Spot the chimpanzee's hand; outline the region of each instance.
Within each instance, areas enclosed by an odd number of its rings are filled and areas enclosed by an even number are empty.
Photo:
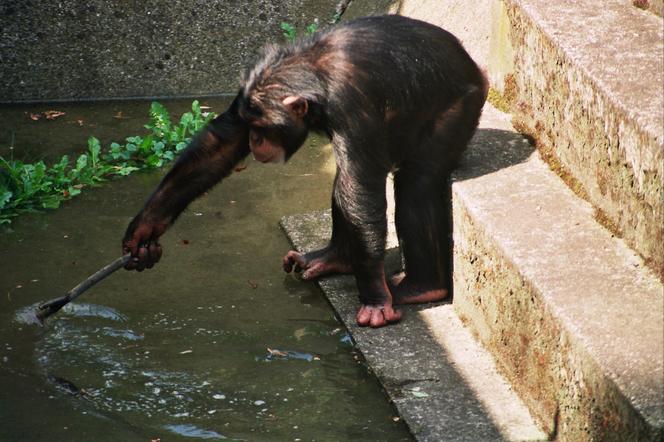
[[[139,215],[129,224],[122,243],[123,254],[131,253],[132,257],[124,267],[128,270],[136,270],[140,272],[147,268],[152,268],[159,260],[162,254],[162,248],[157,239],[165,232],[167,225],[160,223],[151,222],[144,219]]]

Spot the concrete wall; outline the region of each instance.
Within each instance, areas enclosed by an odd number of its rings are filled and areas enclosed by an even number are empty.
[[[239,74],[265,42],[282,41],[280,23],[285,20],[301,29],[318,17],[323,24],[334,15],[337,0],[260,0],[256,1],[222,0],[203,1],[127,0],[54,1],[17,0],[0,2],[0,102],[36,100],[205,95],[233,92],[238,82]]]

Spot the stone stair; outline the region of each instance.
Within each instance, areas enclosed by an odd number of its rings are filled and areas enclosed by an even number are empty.
[[[449,349],[457,347],[448,337],[457,335],[444,324],[461,322],[491,356],[498,373],[504,377],[530,411],[548,438],[558,440],[662,440],[664,436],[664,289],[663,190],[664,168],[664,72],[662,18],[625,0],[482,0],[474,3],[457,0],[404,0],[393,3],[390,11],[426,20],[454,32],[491,78],[493,102],[510,110],[508,115],[487,104],[480,127],[453,181],[454,295],[452,307],[407,309],[405,323],[394,328],[392,339],[431,361],[447,361],[477,399],[483,390],[468,380],[483,376],[465,368],[478,360],[454,360]],[[434,429],[450,425],[456,404],[438,400],[451,392],[432,388],[428,421],[402,401],[403,389],[392,389],[393,371],[378,369],[377,373],[418,440],[436,440]],[[483,418],[468,410],[470,422],[493,422],[493,432],[465,427],[466,440],[494,439],[527,440],[542,438],[535,432],[517,433],[497,421],[489,402],[478,399]],[[353,328],[350,306],[339,309],[324,280],[322,287],[364,351],[370,366],[381,367],[380,357],[371,349],[383,340],[380,333]],[[446,346],[420,351],[412,336],[447,340]],[[322,234],[317,223],[285,220],[288,233],[309,224],[311,236]],[[427,334],[407,325],[413,316],[428,323]],[[401,370],[416,370],[426,362],[405,359]],[[351,281],[342,290],[354,301],[355,289]],[[290,235],[295,245],[308,246]]]
[[[393,11],[429,21],[454,32],[487,71],[493,87],[503,95],[497,102],[509,108],[512,124],[532,138],[537,151],[510,137],[511,125],[490,108],[453,184],[454,308],[466,325],[493,356],[498,366],[550,437],[565,440],[662,440],[664,423],[664,291],[661,281],[664,271],[663,208],[664,148],[663,18],[621,0],[598,2],[590,0],[490,0],[473,2],[471,15],[462,1],[403,1],[394,6]]]

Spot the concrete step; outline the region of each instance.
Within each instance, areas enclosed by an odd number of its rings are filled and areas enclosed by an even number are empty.
[[[498,367],[549,434],[562,440],[661,440],[664,426],[664,286],[633,251],[594,220],[591,205],[577,197],[547,166],[528,143],[512,131],[508,116],[487,106],[480,129],[455,176],[453,187],[454,285],[454,306],[460,317],[496,359]]]
[[[462,325],[450,304],[436,306],[430,305],[403,308],[405,317],[398,325],[377,329],[359,328],[355,322],[355,313],[358,306],[356,285],[352,276],[338,276],[322,279],[319,284],[338,316],[345,324],[370,368],[379,379],[393,403],[417,440],[424,441],[487,441],[500,440],[523,441],[546,440],[546,434],[539,430],[522,401],[517,397],[503,377],[499,375],[491,357]],[[285,217],[281,224],[296,249],[308,251],[327,245],[331,231],[330,211]],[[396,270],[399,265],[399,254],[394,250],[388,256],[388,267]]]
[[[596,217],[637,251],[660,276],[664,278],[664,185],[664,57],[664,27],[661,17],[633,6],[632,1],[612,0],[487,0],[471,3],[460,0],[401,0],[393,11],[432,22],[455,33],[478,62],[486,67],[493,87],[503,91],[504,104],[510,105],[518,130],[533,136],[548,162],[576,192],[592,203],[597,210]],[[661,2],[643,2],[661,10]],[[482,17],[483,26],[477,26],[477,17]]]

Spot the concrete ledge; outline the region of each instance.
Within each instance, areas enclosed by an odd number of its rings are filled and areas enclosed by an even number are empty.
[[[662,437],[664,422],[664,287],[636,254],[594,221],[592,207],[577,197],[549,169],[524,141],[498,142],[489,130],[510,130],[506,118],[489,107],[485,112],[481,128],[456,175],[453,192],[454,254],[454,305],[460,316],[495,357],[499,367],[549,433],[565,440],[655,440]]]
[[[418,441],[480,441],[507,440],[522,441],[545,440],[546,436],[535,424],[526,407],[497,372],[492,358],[478,344],[457,318],[450,304],[438,306],[421,306],[404,308],[404,319],[397,325],[376,330],[356,327],[355,315],[358,305],[356,284],[351,276],[339,276],[322,279],[319,284],[331,304],[352,335],[370,368],[381,382],[402,417]],[[284,217],[281,224],[294,246],[299,250],[312,250],[327,244],[331,230],[331,220],[329,212]],[[398,253],[390,253],[388,257],[389,266],[395,270],[399,264]]]

